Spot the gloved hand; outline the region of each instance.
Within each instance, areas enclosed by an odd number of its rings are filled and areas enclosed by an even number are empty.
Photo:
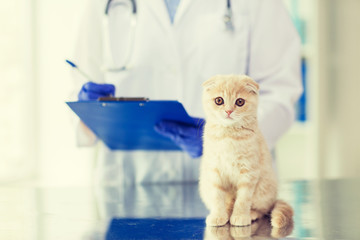
[[[114,96],[115,92],[115,86],[111,84],[99,84],[92,82],[86,82],[82,87],[79,93],[78,94],[78,99],[79,101],[92,100],[96,100],[100,97],[110,96]]]
[[[187,152],[191,157],[196,158],[202,156],[202,150],[203,140],[202,140],[204,124],[205,124],[205,120],[200,118],[194,118],[194,124],[188,124],[179,122],[164,120],[160,122],[155,126],[155,130],[162,135],[169,138],[183,150]]]

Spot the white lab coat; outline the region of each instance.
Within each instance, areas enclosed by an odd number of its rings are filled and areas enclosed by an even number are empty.
[[[257,81],[260,86],[259,123],[269,147],[273,148],[279,138],[290,126],[294,119],[294,104],[302,91],[300,76],[300,43],[298,35],[281,0],[240,0],[232,1],[234,32],[226,31],[223,19],[226,8],[226,0],[181,0],[176,13],[173,25],[171,24],[164,0],[137,0],[137,22],[134,39],[130,39],[134,45],[130,60],[132,68],[121,72],[102,72],[101,67],[122,65],[129,45],[130,24],[129,20],[130,8],[125,12],[122,7],[110,7],[108,25],[103,24],[106,0],[89,0],[89,7],[86,11],[85,20],[79,31],[79,40],[74,58],[75,62],[97,82],[115,84],[117,96],[143,96],[152,99],[172,99],[182,102],[190,116],[203,117],[201,102],[202,82],[216,74],[247,74]],[[102,145],[98,161],[98,179],[104,183],[174,182],[198,180],[199,159],[192,159],[182,152],[111,151]],[[79,131],[80,145],[87,142],[85,135]],[[76,90],[88,79],[78,78]]]

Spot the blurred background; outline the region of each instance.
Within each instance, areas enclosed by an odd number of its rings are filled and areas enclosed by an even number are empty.
[[[25,239],[15,237],[20,235],[19,227],[35,239],[69,239],[81,239],[79,229],[83,228],[90,229],[98,223],[84,219],[97,219],[98,210],[93,200],[93,194],[90,188],[80,188],[86,186],[91,186],[94,166],[94,148],[80,148],[76,147],[72,113],[65,103],[71,96],[73,89],[71,70],[64,60],[73,56],[76,37],[86,0],[22,0],[10,1],[0,0],[0,183],[0,220],[1,224],[0,239]],[[360,30],[360,0],[284,0],[302,40],[302,79],[306,90],[297,104],[297,121],[290,130],[279,142],[276,152],[279,179],[284,182],[298,180],[288,191],[293,192],[295,197],[290,201],[298,214],[295,221],[306,223],[296,227],[295,235],[305,237],[313,236],[309,229],[313,229],[312,223],[316,222],[311,214],[320,214],[314,205],[310,205],[311,196],[317,197],[319,205],[325,213],[333,210],[335,206],[346,207],[346,203],[339,206],[337,197],[342,196],[342,200],[353,198],[355,192],[347,188],[345,196],[334,190],[331,184],[319,197],[311,191],[307,180],[330,179],[347,179],[359,176],[360,166]],[[336,219],[330,224],[324,220],[323,232],[329,232],[339,223]],[[342,214],[341,220],[347,219],[354,209],[347,208]],[[13,187],[35,186],[44,188],[32,190],[25,188],[17,189]],[[67,234],[73,238],[62,238],[65,229],[56,226],[67,226]],[[327,205],[323,206],[321,200],[326,199]],[[333,219],[324,214],[322,219]],[[358,205],[358,201],[353,200],[353,204]],[[337,239],[351,239],[338,237]]]
[[[74,131],[71,121],[73,114],[64,102],[69,99],[73,88],[71,70],[64,60],[72,56],[80,19],[84,9],[85,0],[65,0],[61,1],[45,0],[19,0],[15,1],[1,1],[0,16],[0,108],[0,183],[7,183],[32,180],[47,185],[91,185],[91,176],[94,163],[92,158],[94,149],[76,147]],[[360,63],[360,32],[356,30],[360,25],[360,2],[355,0],[284,0],[302,40],[303,47],[302,60],[302,72],[305,91],[297,105],[297,121],[292,128],[279,142],[276,151],[280,179],[311,179],[319,177],[339,178],[357,175],[360,170],[360,115],[359,104],[360,75],[359,71]]]

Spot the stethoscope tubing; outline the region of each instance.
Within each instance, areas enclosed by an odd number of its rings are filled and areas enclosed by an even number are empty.
[[[137,14],[137,7],[136,0],[128,0],[131,2],[132,6],[132,12],[133,14]],[[106,6],[105,11],[105,15],[108,15],[110,7],[110,5],[113,0],[108,0]],[[226,0],[228,1],[230,0]]]

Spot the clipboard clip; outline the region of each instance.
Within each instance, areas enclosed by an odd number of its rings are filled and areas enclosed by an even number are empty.
[[[126,101],[147,101],[145,102],[149,101],[149,98],[143,97],[117,97],[105,96],[107,97],[102,97],[98,98],[98,101],[121,101],[119,102]]]

